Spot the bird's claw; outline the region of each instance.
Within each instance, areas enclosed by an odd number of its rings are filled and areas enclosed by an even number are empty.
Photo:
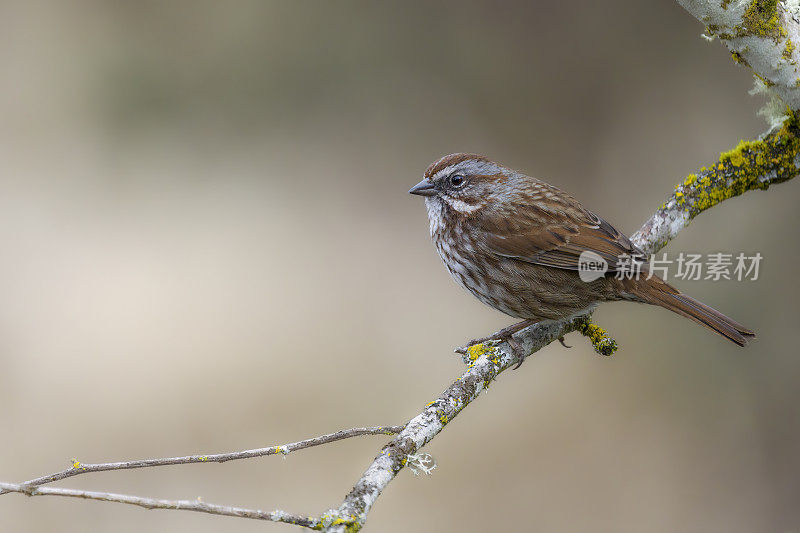
[[[506,340],[511,347],[514,354],[517,358],[518,362],[512,369],[514,370],[519,369],[525,360],[527,356],[524,352],[522,346],[511,337]]]
[[[475,345],[490,342],[504,342],[508,343],[512,350],[518,361],[513,368],[517,369],[524,361],[527,355],[521,345],[512,338],[514,334],[535,323],[535,320],[526,320],[512,325],[494,333],[490,336],[478,339],[474,339],[468,342],[465,347],[457,348],[454,352],[466,355],[468,354],[468,348]]]
[[[559,337],[558,340],[563,347],[570,349],[572,346],[566,344],[565,341],[564,337],[562,336],[563,337]]]
[[[480,344],[505,342],[511,347],[512,353],[517,359],[517,363],[512,369],[518,369],[527,357],[521,344],[516,341],[510,334],[506,336],[494,336],[491,338],[474,339],[470,341],[463,347],[455,348],[455,352],[466,356],[470,347]]]

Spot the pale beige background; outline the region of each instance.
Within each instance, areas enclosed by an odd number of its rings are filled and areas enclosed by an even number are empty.
[[[683,176],[764,129],[748,71],[735,65],[721,45],[701,40],[702,26],[669,0],[601,2],[372,3],[366,2],[3,2],[0,12],[0,479],[18,481],[63,468],[72,457],[89,462],[234,450],[275,444],[358,425],[401,423],[414,415],[463,370],[451,347],[511,322],[478,302],[451,282],[429,241],[422,201],[405,193],[431,161],[451,151],[478,151],[558,185],[631,234]],[[432,477],[416,478],[404,470],[381,497],[368,520],[369,531],[710,532],[800,532],[800,372],[796,312],[800,181],[729,202],[701,217],[670,246],[669,251],[760,251],[765,257],[758,282],[678,282],[679,286],[757,330],[760,339],[744,351],[665,311],[628,304],[604,305],[595,317],[622,345],[610,360],[594,355],[583,338],[570,336],[571,351],[554,344],[502,378],[428,447],[440,465]],[[93,475],[61,483],[68,486],[317,514],[340,501],[386,439],[365,437],[281,458]],[[290,531],[290,526],[81,501],[0,496],[0,530],[9,532]]]

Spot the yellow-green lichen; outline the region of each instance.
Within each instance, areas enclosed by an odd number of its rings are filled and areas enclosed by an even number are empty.
[[[329,528],[336,525],[344,525],[346,533],[356,533],[362,528],[362,524],[358,520],[356,516],[352,515],[346,518],[336,517],[334,515],[325,513],[319,523],[315,524],[311,529],[318,530],[318,531]]]
[[[758,146],[758,141],[753,142],[741,140],[735,148],[729,151],[723,152],[720,155],[720,165],[724,166],[726,163],[730,163],[733,167],[740,167],[744,165],[745,161],[743,153],[746,151],[750,150],[751,146]]]
[[[426,405],[426,409],[434,407],[433,414],[438,418],[442,425],[446,425],[449,421],[449,418],[445,410],[441,405],[444,400],[438,399]]]
[[[715,36],[723,40],[730,40],[743,37],[752,36],[774,40],[776,44],[788,36],[787,30],[782,26],[778,9],[778,0],[752,0],[747,5],[742,16],[742,23],[733,27],[710,24],[706,26],[706,35]],[[745,50],[731,51],[733,60],[740,64],[749,65],[742,55]],[[721,7],[727,9],[732,0],[722,0]]]
[[[733,51],[732,50],[731,55],[731,56],[734,62],[741,65],[748,66],[749,66],[749,64],[739,52]]]
[[[753,0],[748,6],[742,16],[742,25],[748,34],[766,38],[769,37],[777,40],[786,33],[780,24],[777,5],[779,0]]]
[[[785,47],[781,55],[787,60],[793,63],[792,57],[796,47],[791,39],[787,39]]]
[[[717,37],[723,40],[729,40],[739,36],[730,32],[722,31],[724,27],[714,24],[710,24],[706,26],[705,36],[710,40],[713,40],[713,36]],[[733,29],[735,29],[740,34],[743,30],[740,26]]]
[[[757,73],[754,73],[754,76],[760,80],[766,88],[767,87],[771,87],[775,86],[775,83],[761,75]]]
[[[578,331],[589,339],[596,352],[601,355],[609,356],[616,352],[618,346],[615,340],[602,328],[592,323],[587,320],[581,323],[578,328]]]
[[[789,116],[780,129],[762,140],[742,141],[732,150],[721,153],[718,162],[701,174],[701,178],[692,174],[677,188],[674,196],[677,204],[682,207],[693,217],[725,200],[739,195],[749,190],[767,189],[772,181],[782,181],[795,176],[799,171],[796,161],[800,156],[800,131],[797,118],[787,109]]]
[[[491,340],[490,342],[480,343],[467,347],[466,353],[463,357],[465,363],[472,366],[480,357],[485,355],[487,358],[493,365],[498,366],[501,364],[501,353],[493,344]]]
[[[490,352],[494,348],[488,346],[484,343],[480,343],[467,347],[467,357],[473,362],[479,358],[480,356]]]

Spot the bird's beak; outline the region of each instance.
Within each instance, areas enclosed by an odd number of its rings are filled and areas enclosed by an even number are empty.
[[[423,196],[432,196],[436,195],[436,191],[432,182],[426,178],[421,181],[413,187],[408,191],[411,194]]]

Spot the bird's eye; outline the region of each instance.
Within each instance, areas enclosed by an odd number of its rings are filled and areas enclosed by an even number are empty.
[[[453,174],[455,175],[450,176],[449,180],[451,185],[456,188],[458,188],[462,186],[466,183],[466,179],[463,175],[457,174]]]

